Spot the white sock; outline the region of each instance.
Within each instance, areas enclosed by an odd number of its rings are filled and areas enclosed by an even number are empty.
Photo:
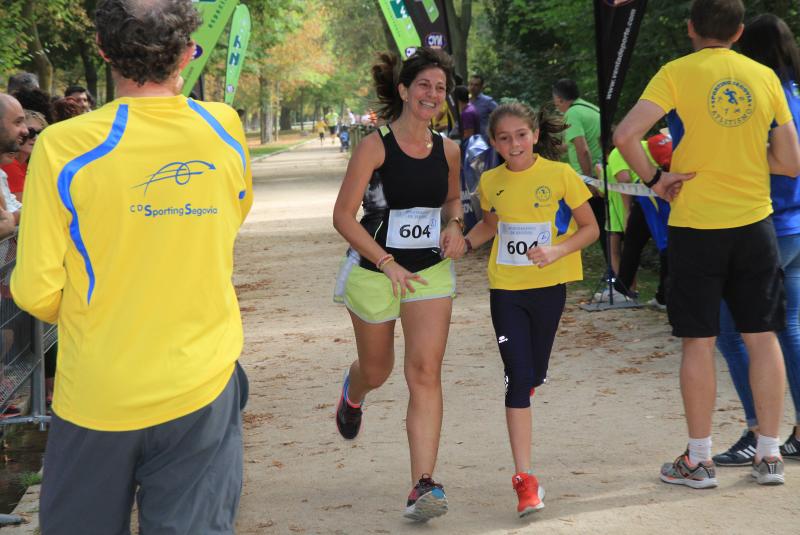
[[[692,465],[696,465],[700,462],[709,460],[711,457],[711,449],[712,445],[711,436],[703,438],[695,439],[690,437],[688,443],[689,457],[689,461]]]
[[[760,460],[766,457],[780,457],[779,448],[779,439],[776,437],[768,437],[760,434],[757,441],[756,458]]]

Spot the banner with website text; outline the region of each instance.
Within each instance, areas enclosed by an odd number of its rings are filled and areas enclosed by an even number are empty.
[[[611,128],[626,74],[646,7],[648,0],[595,0],[595,21],[599,105],[601,116],[601,140],[605,155],[610,147],[611,137]]]

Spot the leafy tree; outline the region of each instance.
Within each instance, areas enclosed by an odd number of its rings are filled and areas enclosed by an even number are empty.
[[[550,102],[552,83],[563,76],[575,79],[584,97],[591,101],[597,102],[597,88],[594,19],[592,3],[584,0],[485,0],[478,27],[485,33],[474,46],[470,66],[472,70],[484,72],[494,96],[516,98],[538,105]],[[648,4],[627,74],[618,109],[617,119],[633,106],[647,83],[661,65],[691,51],[691,44],[685,32],[691,0],[664,2],[651,0]],[[773,12],[787,21],[797,36],[800,29],[797,2],[786,0],[754,0],[747,3],[748,17],[766,11]]]

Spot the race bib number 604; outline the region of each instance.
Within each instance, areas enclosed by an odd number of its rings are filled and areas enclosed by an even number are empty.
[[[389,248],[404,249],[414,249],[439,248],[440,230],[440,214],[441,208],[416,207],[411,209],[390,210],[386,244]]]
[[[527,252],[535,246],[551,245],[551,223],[510,223],[498,222],[498,252],[496,262],[498,264],[517,266],[528,266],[534,264],[527,257]]]

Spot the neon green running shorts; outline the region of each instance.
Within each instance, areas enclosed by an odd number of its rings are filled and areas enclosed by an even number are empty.
[[[411,281],[416,291],[412,293],[406,292],[406,298],[393,296],[391,281],[382,272],[376,272],[360,267],[360,255],[351,250],[341,263],[334,294],[334,301],[343,304],[364,322],[376,324],[394,320],[400,317],[400,307],[401,303],[455,296],[456,287],[454,265],[451,259],[445,259],[431,267],[422,270],[417,273],[429,283],[425,285]]]

